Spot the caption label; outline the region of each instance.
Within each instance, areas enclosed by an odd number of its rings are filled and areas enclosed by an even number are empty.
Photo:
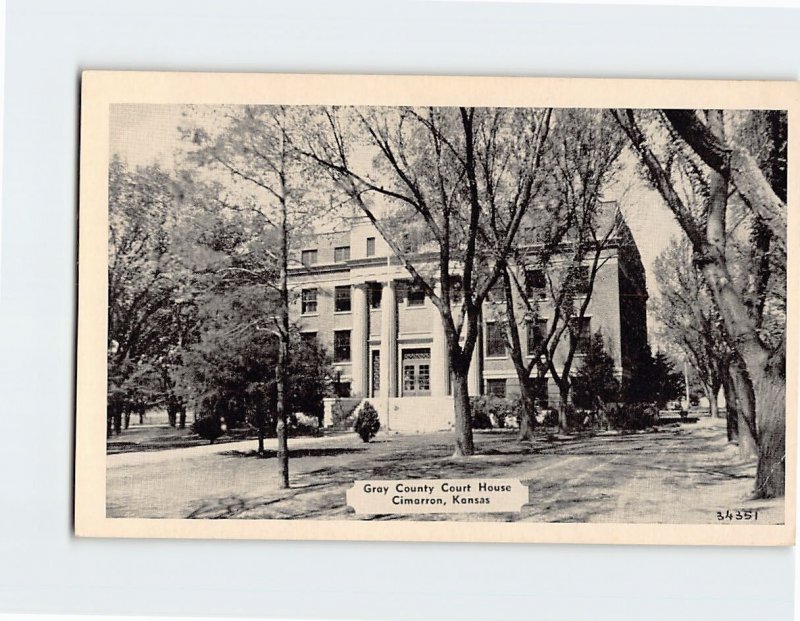
[[[355,481],[353,487],[346,491],[347,504],[358,514],[464,513],[519,512],[522,506],[529,501],[529,488],[516,479],[406,479],[402,480],[377,480]]]

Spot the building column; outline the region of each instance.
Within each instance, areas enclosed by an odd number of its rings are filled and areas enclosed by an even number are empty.
[[[359,283],[352,286],[352,329],[351,334],[352,392],[354,396],[363,397],[368,396],[368,372],[367,368],[368,360],[368,316],[366,288],[366,283]]]
[[[481,378],[482,374],[481,365],[482,362],[481,357],[483,333],[482,326],[482,319],[479,319],[478,336],[472,353],[468,375],[468,392],[469,396],[479,396],[480,392]]]
[[[381,303],[381,332],[380,355],[380,394],[382,398],[387,400],[388,409],[388,398],[396,396],[397,335],[396,330],[397,321],[396,317],[395,284],[393,280],[383,283]]]
[[[431,397],[443,397],[447,396],[449,368],[445,332],[441,316],[437,308],[433,305],[433,322],[431,356]],[[441,291],[440,285],[436,285],[436,295],[440,295]]]

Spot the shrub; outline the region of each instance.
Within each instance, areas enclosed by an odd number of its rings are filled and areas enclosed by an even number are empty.
[[[490,395],[485,395],[478,397],[472,397],[470,401],[473,429],[489,429],[494,427],[499,428],[518,426],[519,417],[522,405],[518,399],[511,400]]]
[[[607,408],[606,415],[609,424],[612,428],[620,430],[641,430],[656,424],[658,410],[654,405],[649,403],[632,403],[628,404],[616,404]]]
[[[219,418],[215,416],[202,416],[195,421],[192,426],[193,432],[205,439],[210,441],[211,444],[223,434],[221,423]]]
[[[361,438],[363,442],[368,442],[376,435],[380,428],[380,423],[378,413],[370,403],[366,402],[363,406],[357,417],[355,424],[354,429]]]
[[[558,411],[552,409],[548,409],[545,413],[543,418],[542,425],[546,427],[554,427],[559,425],[559,416]]]

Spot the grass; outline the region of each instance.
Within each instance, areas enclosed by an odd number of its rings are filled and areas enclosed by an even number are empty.
[[[716,523],[716,510],[759,509],[759,523],[782,523],[783,501],[750,501],[756,464],[739,461],[736,448],[726,443],[724,426],[718,421],[702,421],[695,425],[681,424],[653,433],[564,437],[539,436],[533,443],[517,443],[513,432],[475,433],[478,456],[453,459],[451,434],[380,435],[367,445],[352,433],[329,439],[298,439],[291,442],[291,490],[279,490],[274,452],[258,457],[253,450],[220,450],[215,453],[182,457],[179,449],[154,462],[108,462],[107,508],[109,516],[146,517],[269,519],[345,519],[492,520],[550,522],[675,523]],[[345,503],[345,492],[357,479],[470,478],[518,478],[529,487],[530,501],[518,514],[430,514],[414,516],[357,516]]]

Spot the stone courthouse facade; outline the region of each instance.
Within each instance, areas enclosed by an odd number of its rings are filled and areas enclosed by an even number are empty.
[[[335,389],[342,401],[355,408],[368,401],[379,411],[383,428],[398,431],[426,431],[450,428],[453,423],[453,405],[448,370],[446,341],[438,310],[424,294],[412,286],[411,277],[394,256],[388,244],[366,219],[354,218],[348,230],[317,235],[305,244],[290,271],[290,286],[294,294],[290,316],[305,339],[316,339],[330,351],[336,373]],[[604,252],[586,316],[580,328],[579,351],[592,333],[601,332],[621,378],[629,370],[631,356],[646,340],[646,291],[642,263],[631,234],[623,220]],[[480,338],[473,355],[469,375],[470,395],[490,394],[512,397],[519,393],[518,379],[502,338],[503,304],[489,300],[484,306]],[[539,321],[530,323],[521,332],[531,350],[552,313],[544,288],[544,275],[535,271],[526,275],[527,294],[539,306]],[[533,379],[540,407],[556,406],[559,392],[552,380],[535,370]],[[438,254],[422,252],[414,256],[414,264],[437,266]],[[557,350],[556,363],[560,365],[566,348],[566,342]],[[326,404],[326,424],[330,424],[332,400]],[[580,367],[580,352],[573,367]]]

